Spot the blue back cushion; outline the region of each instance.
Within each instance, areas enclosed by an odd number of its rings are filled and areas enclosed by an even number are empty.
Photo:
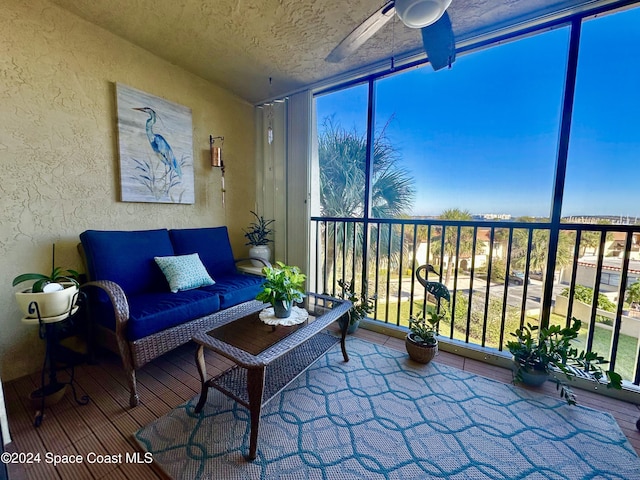
[[[214,228],[180,229],[171,230],[169,233],[176,255],[185,255],[198,253],[202,262],[215,282],[218,277],[227,275],[236,272],[235,262],[228,235],[227,227],[216,227]]]
[[[169,290],[166,278],[154,260],[154,256],[173,256],[174,252],[167,229],[163,229],[142,231],[106,231],[88,230],[82,233],[80,237],[86,256],[90,280],[111,280],[119,284],[127,295],[149,292],[165,292]]]

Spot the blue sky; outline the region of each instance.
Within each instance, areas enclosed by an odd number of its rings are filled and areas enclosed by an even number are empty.
[[[447,208],[467,209],[473,213],[508,213],[514,215],[548,216],[550,210],[569,35],[569,28],[565,27],[528,38],[459,57],[452,69],[434,72],[427,66],[379,80],[376,84],[376,131],[389,121],[385,134],[400,153],[402,166],[410,171],[416,182],[417,194],[413,215],[437,215]],[[640,178],[640,99],[640,67],[635,50],[640,43],[640,7],[586,22],[583,26],[563,215],[640,215],[637,190]],[[317,98],[318,121],[330,115],[343,127],[363,134],[366,130],[367,86],[363,85]]]

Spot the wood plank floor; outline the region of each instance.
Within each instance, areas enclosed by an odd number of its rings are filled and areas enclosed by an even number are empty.
[[[85,406],[76,405],[69,390],[61,402],[45,410],[45,417],[39,429],[33,427],[34,411],[27,397],[40,381],[38,374],[15,380],[4,385],[12,443],[9,451],[41,454],[42,462],[23,466],[9,465],[10,479],[126,479],[135,480],[163,478],[161,474],[145,463],[126,463],[123,458],[138,451],[132,436],[135,431],[199,393],[200,384],[194,361],[195,345],[189,344],[173,351],[143,367],[138,373],[138,388],[142,404],[135,408],[129,408],[125,376],[118,357],[108,354],[100,357],[98,365],[82,365],[75,370],[78,395],[88,394],[92,400]],[[579,404],[612,413],[635,450],[640,453],[640,434],[635,427],[640,411],[636,405],[589,392],[577,390]],[[507,383],[512,381],[511,371],[441,351],[435,361]],[[355,336],[405,352],[403,340],[360,329]],[[44,461],[46,452],[63,455],[81,455],[84,460],[82,464],[62,464],[55,466]],[[208,374],[214,374],[231,366],[229,361],[210,352],[206,352]],[[115,463],[87,463],[89,453],[110,456],[121,453],[123,462],[114,457]],[[549,383],[542,391],[551,395],[557,395],[554,384]]]

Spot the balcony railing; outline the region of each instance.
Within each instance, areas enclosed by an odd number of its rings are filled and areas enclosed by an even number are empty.
[[[553,225],[542,222],[419,220],[372,220],[312,217],[312,229],[310,288],[319,293],[340,294],[339,279],[353,280],[357,293],[365,287],[369,296],[375,297],[374,321],[407,328],[409,318],[429,308],[438,308],[446,312],[446,320],[440,324],[439,336],[476,347],[504,351],[513,331],[526,323],[568,325],[573,317],[583,321],[578,348],[595,351],[609,359],[611,366],[629,382],[640,385],[640,315],[631,285],[640,280],[640,225],[563,223],[558,228],[555,266],[547,265]],[[436,305],[415,277],[417,267],[426,263],[433,265],[437,273],[430,273],[428,279],[442,281],[450,288],[451,304]]]

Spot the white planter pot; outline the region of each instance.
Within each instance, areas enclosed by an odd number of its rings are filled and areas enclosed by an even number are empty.
[[[252,246],[249,250],[249,256],[255,258],[259,258],[263,259],[268,262],[270,262],[271,252],[269,245],[260,245],[258,246]],[[266,266],[259,261],[255,260],[251,260],[252,265],[261,268]]]
[[[15,293],[16,299],[19,306],[22,311],[27,318],[37,318],[37,312],[29,313],[29,306],[33,301],[37,302],[41,318],[54,317],[70,312],[72,304],[77,298],[78,286],[72,283],[63,283],[64,289],[59,291],[34,293],[30,289]]]

